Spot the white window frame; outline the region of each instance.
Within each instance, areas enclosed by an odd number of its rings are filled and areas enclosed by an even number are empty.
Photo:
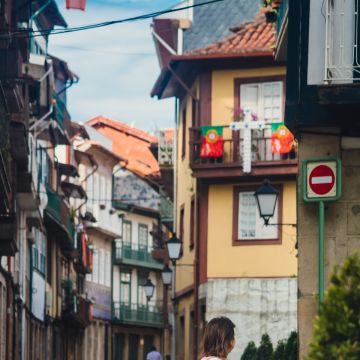
[[[266,119],[270,122],[282,122],[284,118],[283,100],[284,93],[283,95],[283,90],[284,82],[281,80],[273,80],[269,79],[268,81],[259,82],[255,82],[240,84],[240,106],[244,108],[253,106],[249,105],[249,100],[246,100],[246,96],[245,94],[246,88],[253,87],[257,87],[258,93],[256,109],[252,109],[257,115],[260,120],[265,120],[265,97],[264,95],[265,91],[265,87],[271,85],[279,85],[279,89],[280,93],[279,98],[280,98],[279,105],[280,111],[279,118],[275,119],[274,118]]]
[[[254,194],[254,190],[245,189],[237,188],[236,193],[238,204],[237,212],[233,215],[236,216],[237,214],[237,219],[234,220],[237,221],[237,231],[235,235],[235,241],[247,242],[251,243],[251,241],[278,241],[280,235],[278,226],[276,225],[265,226],[264,221],[260,216],[258,208],[256,202],[255,197],[253,203],[255,207],[255,231],[254,236],[242,236],[241,231],[242,231],[241,224],[241,211],[248,212],[248,209],[244,209],[242,206],[242,200],[245,194],[247,195]],[[279,206],[282,206],[279,203],[281,196],[277,202],[274,215],[269,222],[275,224],[279,223]]]

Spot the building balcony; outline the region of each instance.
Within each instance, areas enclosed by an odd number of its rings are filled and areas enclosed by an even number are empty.
[[[143,326],[156,327],[164,327],[164,322],[163,308],[160,304],[158,305],[148,305],[132,304],[128,304],[121,302],[112,302],[112,321],[116,324],[122,324]]]
[[[222,157],[201,157],[201,150],[203,138],[201,128],[190,128],[190,167],[193,172],[193,176],[200,178],[227,178],[243,176],[251,177],[255,176],[286,175],[296,175],[298,171],[298,166],[297,145],[294,143],[292,150],[287,154],[272,154],[271,147],[272,141],[270,129],[258,130],[252,131],[251,150],[251,172],[246,174],[243,170],[244,142],[243,138],[239,135],[239,131],[232,131],[228,126],[224,126],[223,134]]]
[[[0,215],[4,215],[8,214],[11,209],[12,188],[11,187],[8,169],[8,164],[6,160],[5,153],[0,150]],[[1,137],[0,140],[1,142]]]
[[[288,12],[289,0],[281,0],[278,8],[277,8],[276,31],[276,36],[277,42],[276,40],[275,55],[275,60],[282,61],[286,60],[287,55],[288,35],[287,31],[288,27]]]
[[[92,273],[93,256],[93,252],[90,248],[88,243],[86,234],[82,232],[76,235],[76,241],[74,263],[74,267],[76,271],[83,274],[87,274]]]
[[[51,231],[56,237],[60,244],[64,250],[74,250],[74,244],[75,228],[74,219],[71,217],[69,209],[60,195],[56,192],[46,183],[47,205],[45,209],[45,223]]]
[[[67,280],[63,282],[63,286],[64,294],[63,292],[62,312],[63,318],[66,323],[71,327],[80,328],[84,328],[90,324],[92,320],[92,305],[91,301],[77,294],[73,289],[73,284],[71,280]]]
[[[360,80],[359,39],[358,35],[360,27],[359,22],[359,4],[356,2],[341,0],[336,1],[330,0],[326,0],[324,4],[324,17],[326,22],[325,47],[325,83],[330,84],[349,84]]]
[[[0,256],[14,256],[18,248],[16,240],[16,216],[0,216]]]
[[[57,94],[53,93],[52,97],[53,105],[53,118],[56,124],[56,131],[54,132],[55,142],[58,144],[69,144],[69,140],[67,134],[71,134],[71,125],[70,116],[68,112],[65,104]]]
[[[122,242],[124,241],[116,240],[115,239],[113,247],[113,263],[116,265],[128,265],[138,267],[160,270],[163,268],[163,264],[157,261],[153,258],[151,253],[151,249],[148,248],[142,249],[136,244],[129,244]]]

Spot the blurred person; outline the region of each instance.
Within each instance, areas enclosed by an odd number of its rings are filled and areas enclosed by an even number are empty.
[[[150,348],[150,352],[146,355],[146,360],[163,360],[163,358],[159,352],[157,350],[155,346],[151,346]]]

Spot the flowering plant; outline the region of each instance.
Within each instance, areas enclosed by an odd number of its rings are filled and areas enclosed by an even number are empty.
[[[247,108],[244,109],[243,107],[239,106],[238,107],[232,108],[231,109],[233,116],[233,121],[236,122],[244,121],[246,116],[246,115],[250,114],[251,118],[253,121],[257,121],[258,119],[258,115],[254,112]]]

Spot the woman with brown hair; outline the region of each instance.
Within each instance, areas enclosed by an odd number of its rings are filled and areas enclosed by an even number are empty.
[[[235,345],[235,335],[234,330],[235,326],[231,320],[225,317],[217,317],[219,318],[214,318],[206,325],[203,337],[202,344],[203,348],[202,353],[202,360],[226,360],[229,353],[231,352]]]

